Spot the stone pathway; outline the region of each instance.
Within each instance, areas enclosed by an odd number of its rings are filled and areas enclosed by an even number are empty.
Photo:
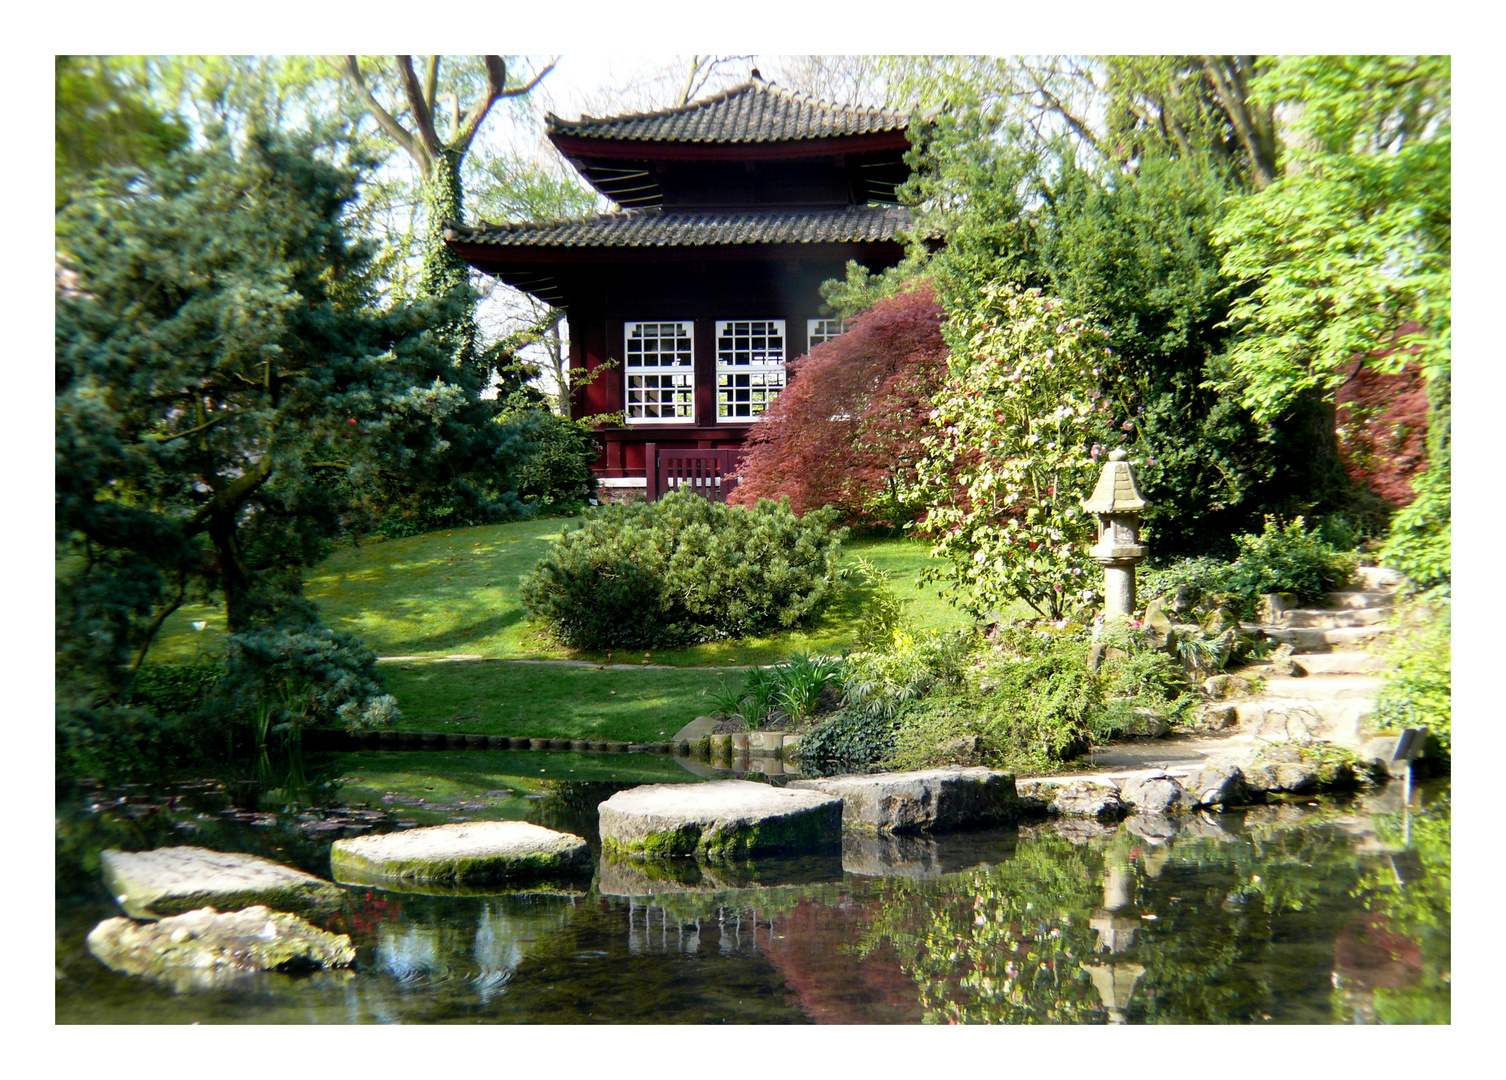
[[[1264,632],[1272,641],[1291,646],[1290,673],[1279,659],[1245,666],[1225,682],[1232,695],[1208,707],[1213,714],[1224,708],[1226,729],[1206,735],[1180,734],[1157,740],[1119,743],[1093,749],[1087,759],[1091,772],[1019,779],[1054,784],[1082,781],[1120,786],[1137,775],[1157,770],[1184,779],[1212,763],[1244,764],[1270,744],[1325,742],[1368,756],[1389,760],[1396,739],[1366,737],[1363,721],[1372,712],[1387,669],[1386,662],[1366,649],[1392,632],[1393,605],[1405,579],[1395,570],[1364,566],[1355,572],[1356,590],[1329,593],[1324,607],[1272,611],[1267,622],[1243,624],[1246,629]],[[1259,679],[1254,690],[1242,689],[1241,680]]]

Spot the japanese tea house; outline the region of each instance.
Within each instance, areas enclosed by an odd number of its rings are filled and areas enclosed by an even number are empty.
[[[596,469],[605,497],[631,497],[632,488],[657,490],[655,471],[665,450],[721,451],[724,466],[734,461],[751,427],[786,383],[785,363],[840,332],[839,321],[820,316],[819,284],[844,274],[848,259],[878,271],[899,261],[909,212],[895,203],[895,188],[908,177],[906,114],[826,103],[764,81],[755,70],[750,81],[698,102],[658,112],[568,121],[549,115],[546,134],[591,186],[623,208],[618,212],[565,221],[455,227],[446,234],[450,247],[471,265],[568,312],[571,368],[591,370],[610,359],[618,364],[587,385],[574,414],[623,413],[626,422],[598,429],[601,450]]]

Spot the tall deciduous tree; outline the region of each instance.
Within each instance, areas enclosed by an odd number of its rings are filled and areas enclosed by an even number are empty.
[[[1256,82],[1252,96],[1269,108],[1285,107],[1293,114],[1286,172],[1265,189],[1237,200],[1216,236],[1224,247],[1223,270],[1242,291],[1230,315],[1239,335],[1230,353],[1234,371],[1224,385],[1261,417],[1276,416],[1305,394],[1329,395],[1358,369],[1354,361],[1380,372],[1397,372],[1408,362],[1420,366],[1429,389],[1429,471],[1416,486],[1420,497],[1397,517],[1390,555],[1421,582],[1440,583],[1449,579],[1449,510],[1451,338],[1451,65],[1448,57],[1289,57]]]
[[[422,177],[424,231],[421,287],[428,296],[463,294],[469,290],[469,269],[448,247],[444,238],[446,226],[464,222],[464,193],[461,181],[461,166],[487,116],[498,101],[528,94],[554,67],[553,62],[525,82],[508,86],[508,62],[499,55],[481,57],[483,76],[468,103],[461,101],[470,80],[461,71],[450,93],[440,93],[444,56],[429,56],[420,77],[413,55],[395,56],[395,77],[401,102],[390,109],[380,101],[357,56],[345,56],[338,62],[341,73],[358,94],[359,100],[393,141],[413,162]],[[469,311],[450,328],[449,341],[458,359],[473,364],[479,361],[473,312]]]

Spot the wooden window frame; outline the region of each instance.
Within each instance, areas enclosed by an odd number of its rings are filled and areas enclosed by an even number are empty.
[[[695,357],[693,320],[626,320],[624,324],[624,414],[627,425],[693,425],[695,421]],[[637,337],[638,350],[634,350],[635,334],[643,327],[656,327],[652,340],[655,344],[665,340],[664,327],[675,327],[676,331],[672,339],[676,346],[667,352],[659,348],[651,350],[656,359],[666,355],[676,357],[673,363],[635,364],[631,361],[635,353],[642,358],[649,337]],[[647,395],[665,392],[666,389],[676,396],[669,404],[682,415],[666,416],[633,415],[634,408],[664,407],[664,400],[650,402]],[[633,402],[635,392],[643,396],[642,401]],[[683,338],[685,349],[677,347]],[[666,385],[659,380],[673,380]]]
[[[747,424],[756,422],[787,384],[788,341],[786,319],[715,319],[713,342],[716,360],[716,423],[721,424]],[[745,403],[749,410],[747,415],[734,414],[736,407]],[[747,391],[747,401],[734,400],[739,391]],[[738,348],[738,339],[747,339],[747,348]],[[738,378],[746,379],[746,385],[737,385]],[[778,360],[768,357],[777,350]],[[763,401],[754,400],[762,395]]]

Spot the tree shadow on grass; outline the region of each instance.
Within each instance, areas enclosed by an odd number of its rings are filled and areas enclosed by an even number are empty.
[[[377,651],[383,655],[412,655],[448,651],[470,651],[480,642],[491,638],[523,622],[526,616],[519,607],[501,613],[485,617],[473,622],[432,634],[385,641]]]

